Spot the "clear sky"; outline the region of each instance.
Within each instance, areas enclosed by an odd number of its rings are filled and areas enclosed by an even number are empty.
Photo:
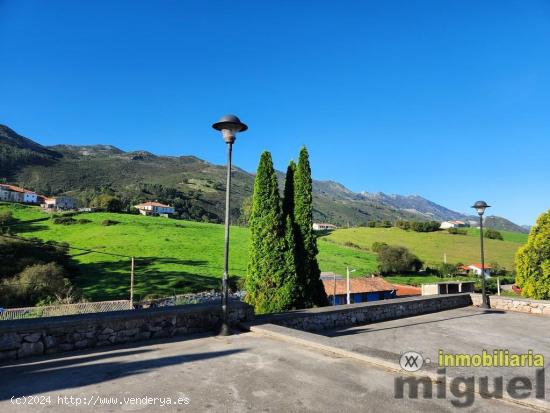
[[[236,113],[251,128],[236,141],[235,164],[254,172],[261,150],[271,150],[277,168],[283,170],[304,143],[310,151],[314,178],[339,181],[352,190],[420,195],[458,211],[467,212],[474,201],[482,198],[495,207],[489,212],[531,225],[538,214],[550,208],[550,0],[442,1],[266,1],[38,1],[0,0],[0,122],[43,144],[111,144],[126,150],[144,149],[158,154],[176,155],[191,154],[216,163],[224,163],[225,146],[209,125],[224,113]]]

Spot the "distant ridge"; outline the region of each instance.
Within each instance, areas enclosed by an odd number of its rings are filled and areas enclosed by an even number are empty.
[[[195,156],[160,156],[141,150],[126,152],[112,145],[68,145],[64,144],[46,147],[20,135],[6,126],[0,124],[0,178],[47,195],[67,194],[76,198],[82,205],[87,205],[97,194],[110,193],[117,196],[127,205],[149,200],[157,200],[175,205],[180,217],[204,221],[221,222],[224,209],[225,167],[212,164]],[[417,195],[387,195],[383,193],[354,193],[339,182],[314,180],[313,184],[314,196],[314,219],[342,226],[363,225],[370,221],[383,220],[466,220],[472,217],[449,209]],[[233,207],[231,213],[233,223],[244,222],[240,208],[246,198],[252,195],[254,175],[234,166],[232,191]],[[523,228],[503,218],[495,217],[486,223],[498,229],[526,232]],[[283,185],[284,173],[278,172],[279,182]]]

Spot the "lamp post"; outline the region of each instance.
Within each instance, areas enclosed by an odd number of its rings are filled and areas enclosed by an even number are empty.
[[[228,320],[228,270],[229,248],[229,228],[230,206],[231,166],[232,168],[232,146],[236,139],[236,133],[247,131],[248,127],[235,115],[225,115],[217,122],[212,125],[213,128],[221,132],[224,140],[227,145],[227,167],[226,190],[225,223],[224,265],[224,269],[222,281],[222,320],[219,335],[230,335]]]
[[[483,227],[483,215],[487,207],[491,207],[484,201],[478,201],[471,207],[476,210],[479,216],[480,222],[480,247],[481,265],[482,287],[482,301],[481,308],[490,308],[488,302],[486,292],[485,265],[484,264],[484,250]]]

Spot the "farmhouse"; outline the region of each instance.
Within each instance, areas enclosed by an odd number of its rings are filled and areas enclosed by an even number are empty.
[[[333,230],[337,229],[337,226],[332,224],[324,223],[313,223],[313,230],[316,231],[320,231]]]
[[[440,228],[441,229],[457,228],[461,228],[469,226],[470,225],[462,221],[445,221],[441,223]]]
[[[76,208],[76,204],[75,200],[69,197],[65,196],[58,196],[60,197],[46,198],[42,204],[42,208],[49,211],[68,210],[72,210]]]
[[[460,269],[461,270],[467,273],[472,273],[476,275],[477,276],[481,276],[482,272],[482,265],[477,263],[476,264],[472,264],[464,266],[461,266]],[[490,277],[491,275],[491,268],[489,265],[485,265],[484,268],[484,273],[486,278]]]
[[[150,201],[146,202],[133,206],[143,215],[156,215],[169,216],[175,212],[174,207],[157,202]]]
[[[38,204],[42,197],[34,192],[17,186],[4,184],[0,184],[0,200],[4,201],[25,203],[32,204]]]
[[[350,304],[394,298],[396,297],[396,287],[386,281],[381,277],[375,277],[350,278]],[[327,296],[331,305],[339,305],[347,303],[347,280],[341,279],[332,280],[327,277],[322,280]]]

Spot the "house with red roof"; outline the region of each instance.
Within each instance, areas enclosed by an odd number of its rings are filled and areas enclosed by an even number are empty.
[[[394,298],[396,297],[396,290],[395,286],[386,281],[381,277],[355,277],[350,279],[350,304]],[[347,304],[347,280],[327,277],[322,280],[329,302],[333,305]]]
[[[134,206],[142,215],[163,216],[168,216],[175,213],[174,207],[167,205],[154,201],[148,201]]]
[[[4,184],[0,184],[0,200],[10,202],[17,202],[31,204],[36,204],[40,203],[41,196],[32,191],[14,185]]]

